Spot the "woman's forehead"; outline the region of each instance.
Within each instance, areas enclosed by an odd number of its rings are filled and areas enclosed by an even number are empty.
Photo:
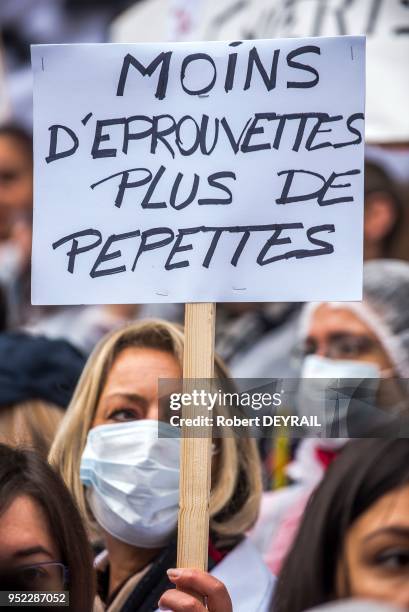
[[[0,554],[0,559],[6,550],[10,553],[14,550],[37,548],[40,545],[51,552],[56,554],[56,545],[51,535],[51,531],[45,514],[39,503],[31,497],[23,494],[16,497],[4,513],[0,516],[0,538],[2,542],[2,550]]]
[[[362,534],[374,531],[397,527],[405,530],[409,536],[409,515],[408,511],[409,503],[409,483],[383,494],[374,504],[372,504],[357,521],[356,526]]]
[[[341,303],[331,304],[333,303],[322,303],[311,314],[307,328],[307,335],[310,336],[325,334],[329,335],[338,333],[363,334],[374,336],[372,329],[354,312],[345,305]]]
[[[128,347],[119,353],[109,370],[102,394],[108,390],[112,390],[113,387],[131,387],[140,386],[144,387],[154,384],[156,388],[158,378],[179,378],[181,374],[180,370],[180,366],[175,356],[170,353],[158,349],[137,347]]]

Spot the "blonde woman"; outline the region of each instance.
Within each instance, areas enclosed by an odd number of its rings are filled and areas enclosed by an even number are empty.
[[[212,470],[209,566],[211,574],[191,573],[180,575],[166,572],[175,566],[179,470],[179,439],[158,437],[158,379],[177,379],[181,377],[184,342],[183,332],[175,325],[162,321],[142,321],[115,332],[101,341],[89,359],[50,453],[50,461],[60,472],[73,495],[91,533],[98,533],[105,549],[97,558],[99,593],[95,609],[113,612],[156,610],[159,604],[173,610],[206,610],[192,598],[179,591],[163,593],[174,584],[186,586],[207,596],[209,609],[215,612],[229,612],[232,603],[235,612],[262,612],[269,609],[272,591],[272,577],[245,535],[257,518],[261,491],[259,460],[255,440],[230,438],[215,439]],[[228,384],[227,373],[220,360],[216,359],[215,376],[220,387]],[[160,422],[159,426],[164,432],[171,426]],[[224,581],[230,597],[219,580]]]

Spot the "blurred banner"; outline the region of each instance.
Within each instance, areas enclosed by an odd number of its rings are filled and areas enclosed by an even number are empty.
[[[367,77],[366,142],[373,143],[409,142],[409,116],[407,112],[409,97],[408,65],[409,61],[409,3],[401,0],[142,0],[115,21],[112,28],[112,39],[117,42],[128,42],[175,40],[225,40],[313,36],[354,35],[367,35]]]

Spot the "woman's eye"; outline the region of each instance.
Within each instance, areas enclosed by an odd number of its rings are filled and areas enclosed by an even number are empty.
[[[4,184],[10,183],[14,181],[18,178],[18,172],[16,171],[10,170],[8,171],[6,170],[2,171],[0,171],[0,183],[6,183]]]
[[[111,412],[109,416],[111,420],[122,422],[127,421],[137,420],[141,418],[137,410],[132,408],[120,408],[122,409],[117,409]]]
[[[339,344],[339,351],[342,356],[346,357],[359,356],[361,352],[360,347],[354,342],[348,342],[346,341]]]
[[[45,569],[37,567],[33,567],[31,568],[27,568],[22,571],[23,576],[25,581],[30,582],[34,582],[39,579],[44,577],[48,575]]]
[[[409,568],[409,550],[404,550],[395,550],[387,551],[377,556],[377,564],[382,566],[388,569],[394,570],[398,570],[406,568]]]

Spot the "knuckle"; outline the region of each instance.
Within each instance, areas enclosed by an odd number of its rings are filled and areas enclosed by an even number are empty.
[[[184,571],[184,577],[188,578],[190,580],[194,579],[193,580],[197,579],[200,575],[200,571],[196,569],[189,569]]]
[[[200,608],[198,606],[196,601],[192,599],[191,601],[187,601],[182,604],[181,608],[181,612],[200,612]]]
[[[224,584],[218,580],[214,579],[211,586],[212,593],[216,596],[220,596],[225,594],[226,590]]]

